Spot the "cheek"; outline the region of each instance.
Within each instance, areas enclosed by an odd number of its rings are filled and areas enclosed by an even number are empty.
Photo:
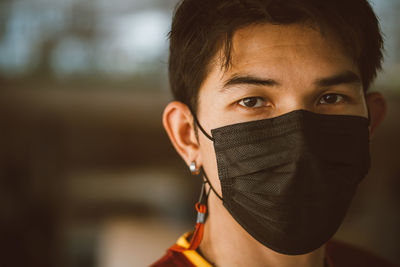
[[[344,112],[345,114],[350,115],[362,116],[367,118],[368,116],[368,109],[363,91],[361,90],[359,91],[361,91],[357,96],[352,97],[357,100],[353,100],[353,104],[352,105],[348,105],[346,106],[347,108],[346,112]]]
[[[217,165],[215,152],[214,149],[213,142],[209,140],[203,136],[199,136],[200,140],[200,151],[202,159],[202,165],[212,185],[217,192],[221,195],[222,195],[221,190],[220,181],[219,181]]]
[[[367,117],[369,116],[369,109],[367,104],[366,101],[364,94],[365,93],[362,93],[361,98],[362,99],[361,108],[364,116]]]

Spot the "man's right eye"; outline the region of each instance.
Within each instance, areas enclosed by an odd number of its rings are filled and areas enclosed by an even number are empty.
[[[258,108],[264,106],[265,102],[263,98],[259,97],[247,97],[249,98],[244,98],[239,101],[238,104],[244,107],[249,108]]]

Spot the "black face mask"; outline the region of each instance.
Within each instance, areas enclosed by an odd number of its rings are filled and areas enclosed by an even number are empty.
[[[235,124],[211,130],[211,138],[194,118],[200,129],[214,144],[222,193],[223,204],[233,217],[251,236],[267,247],[282,254],[295,255],[308,253],[318,248],[329,240],[337,230],[343,219],[354,195],[358,184],[367,173],[370,165],[369,148],[369,120],[363,117],[346,115],[328,115],[318,114],[303,110],[298,110],[274,118]]]

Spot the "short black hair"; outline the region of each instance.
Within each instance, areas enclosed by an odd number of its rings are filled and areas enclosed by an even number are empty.
[[[279,25],[290,24],[310,21],[320,29],[322,34],[326,28],[333,32],[338,38],[343,46],[356,63],[360,71],[364,90],[367,91],[381,66],[383,55],[383,40],[378,20],[367,0],[183,0],[177,6],[173,19],[170,34],[169,79],[174,98],[186,104],[196,113],[198,92],[209,71],[210,62],[220,49],[224,49],[225,62],[224,66],[229,67],[231,55],[232,37],[235,31],[248,25],[267,23]]]

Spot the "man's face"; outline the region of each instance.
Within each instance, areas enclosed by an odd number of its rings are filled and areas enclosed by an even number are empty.
[[[281,25],[262,24],[249,26],[239,30],[233,36],[232,61],[231,67],[227,70],[221,67],[223,61],[219,53],[213,62],[209,74],[203,83],[199,92],[198,117],[200,123],[208,133],[213,129],[223,126],[243,122],[275,117],[296,110],[302,109],[323,114],[335,114],[356,115],[367,117],[367,110],[359,70],[352,58],[346,54],[340,43],[329,32],[324,36],[317,30],[303,24]],[[221,194],[213,143],[199,132],[200,151],[202,164],[216,190]]]

